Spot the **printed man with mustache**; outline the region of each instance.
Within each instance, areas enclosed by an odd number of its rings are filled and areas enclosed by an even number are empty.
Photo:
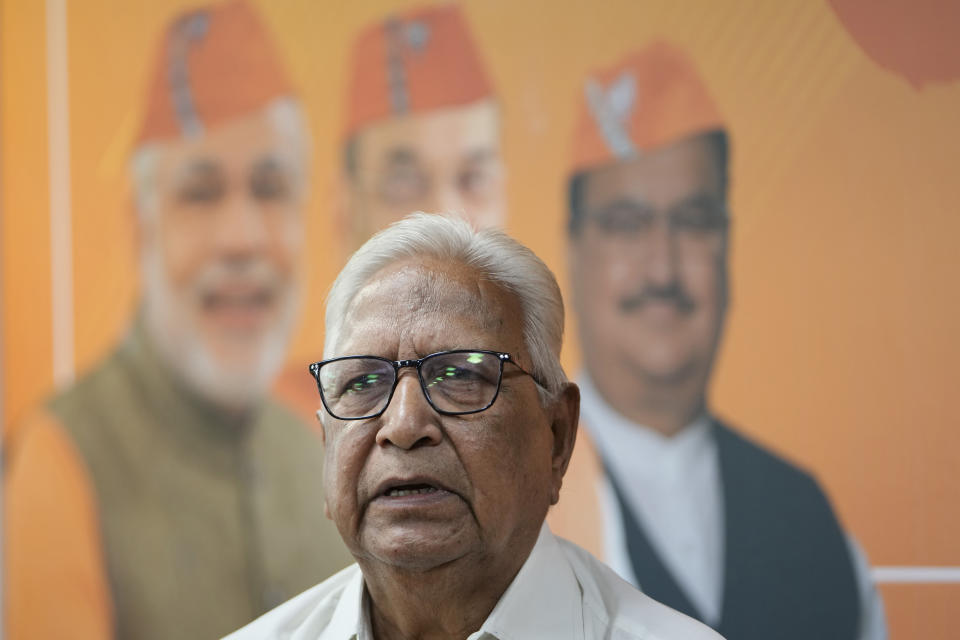
[[[811,475],[747,439],[715,417],[707,403],[707,390],[728,304],[728,139],[725,125],[689,59],[670,45],[657,43],[588,78],[574,145],[574,164],[569,183],[569,261],[585,371],[579,376],[585,437],[578,444],[560,503],[549,518],[555,530],[588,548],[650,596],[708,624],[730,638],[886,638],[882,608],[861,551],[845,535],[825,496]]]
[[[346,565],[351,558],[323,512],[321,442],[310,429],[265,396],[271,380],[282,362],[298,306],[309,141],[302,111],[263,23],[247,3],[236,0],[185,13],[168,26],[161,44],[132,161],[143,294],[140,312],[124,342],[100,365],[52,399],[18,430],[5,488],[6,637],[12,639],[210,639],[227,632]]]

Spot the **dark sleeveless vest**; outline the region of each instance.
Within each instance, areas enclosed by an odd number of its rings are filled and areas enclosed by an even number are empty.
[[[844,535],[823,492],[811,476],[764,450],[717,421],[712,428],[718,447],[725,522],[724,581],[720,622],[715,628],[729,640],[855,640],[859,629],[860,606],[853,566]],[[703,618],[654,551],[638,517],[630,509],[614,479],[608,474],[623,514],[627,545],[633,568],[644,593],[669,606],[703,622]]]
[[[115,618],[116,637],[121,640],[207,640],[223,636],[352,562],[332,523],[324,517],[322,450],[318,437],[288,412],[272,402],[263,402],[246,422],[233,421],[181,386],[152,350],[138,324],[130,338],[100,366],[50,402],[50,410],[58,417],[84,460],[95,491]]]

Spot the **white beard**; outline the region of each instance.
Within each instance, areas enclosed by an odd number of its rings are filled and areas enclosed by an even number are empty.
[[[175,291],[168,280],[163,258],[155,247],[144,248],[141,259],[141,266],[144,289],[144,316],[147,334],[164,363],[179,376],[201,397],[221,407],[235,411],[248,409],[266,394],[273,379],[283,365],[288,344],[298,309],[298,296],[280,285],[277,294],[280,298],[280,317],[258,338],[259,346],[246,366],[237,366],[221,360],[205,341],[201,331],[191,320],[190,299]],[[233,267],[221,263],[215,263],[205,268],[191,286],[187,296],[196,295],[203,283],[215,281]],[[273,274],[272,268],[258,263],[253,268]]]

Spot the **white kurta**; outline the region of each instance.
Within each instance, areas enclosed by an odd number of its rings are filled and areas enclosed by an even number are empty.
[[[468,640],[529,640],[549,638],[555,640],[722,640],[718,634],[702,624],[652,600],[618,577],[612,570],[579,547],[553,535],[544,523],[533,550],[480,629],[470,635]],[[372,640],[368,596],[358,564],[352,566],[282,605],[225,639],[231,640]]]
[[[722,486],[717,445],[711,433],[709,416],[703,415],[672,438],[631,422],[606,404],[587,375],[583,373],[578,378],[581,394],[581,416],[584,423],[634,513],[638,515],[651,544],[680,587],[709,624],[718,624],[721,616],[724,569],[725,529]],[[604,560],[620,575],[633,584],[638,585],[627,548],[620,505],[610,484],[605,477],[598,488],[603,521]],[[862,608],[860,640],[885,640],[887,634],[882,602],[871,578],[867,561],[859,545],[849,535],[847,539],[853,561]]]

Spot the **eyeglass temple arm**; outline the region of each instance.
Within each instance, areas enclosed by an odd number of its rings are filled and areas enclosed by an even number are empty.
[[[526,370],[515,361],[509,353],[498,353],[497,355],[502,362],[507,362],[511,363],[527,375],[539,386],[546,391],[550,389],[534,374]]]

